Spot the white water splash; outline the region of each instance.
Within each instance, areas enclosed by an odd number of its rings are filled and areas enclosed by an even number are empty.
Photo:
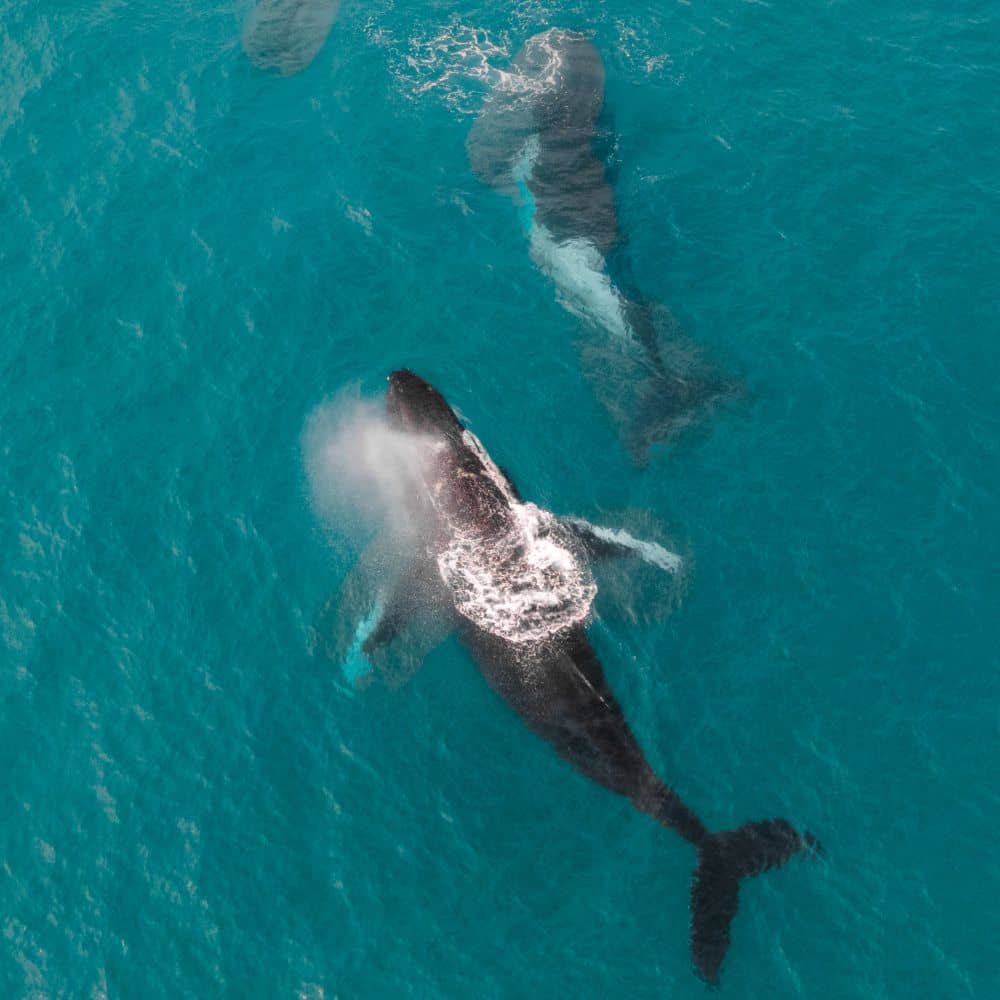
[[[487,30],[465,25],[453,18],[451,23],[431,37],[414,37],[410,39],[410,51],[405,60],[405,70],[400,69],[399,76],[405,80],[408,76],[410,85],[406,89],[413,98],[432,90],[442,90],[445,102],[459,105],[467,94],[462,84],[475,81],[494,86],[501,71],[495,64],[497,60],[510,59],[509,43],[504,35],[495,41]]]
[[[518,501],[506,477],[471,432],[463,432],[464,443],[482,460],[486,473],[507,499],[512,517],[509,529],[484,547],[481,536],[453,529],[448,543],[437,557],[438,569],[460,613],[483,630],[516,643],[542,640],[588,619],[597,588],[587,563],[578,556],[572,536],[553,514],[532,504]]]
[[[407,52],[395,59],[393,73],[406,95],[413,100],[430,92],[437,92],[444,102],[463,114],[472,114],[481,110],[483,87],[491,92],[490,100],[516,100],[520,97],[532,98],[551,90],[558,82],[562,63],[559,51],[551,42],[549,31],[533,40],[534,62],[529,73],[511,65],[511,44],[507,32],[493,33],[486,29],[466,24],[456,14],[447,25],[426,36],[414,36],[409,39]]]
[[[350,398],[321,406],[309,420],[303,444],[314,504],[321,515],[342,528],[346,518],[360,517],[397,540],[389,545],[390,560],[406,565],[421,548],[431,557],[457,611],[481,629],[516,644],[543,640],[589,619],[598,585],[571,529],[550,512],[518,499],[510,482],[470,431],[463,431],[463,444],[481,460],[485,475],[502,494],[509,514],[505,528],[484,540],[482,533],[452,514],[453,491],[462,483],[440,478],[451,474],[449,462],[440,465],[441,449],[452,447],[441,440],[394,429],[374,402]],[[348,640],[348,660],[357,659],[359,644],[372,625],[368,607],[361,625]]]
[[[542,640],[588,618],[597,587],[586,563],[576,557],[569,535],[552,514],[532,504],[512,503],[513,524],[510,530],[484,547],[481,537],[455,532],[449,544],[438,555],[438,568],[459,613],[485,631],[516,643]]]

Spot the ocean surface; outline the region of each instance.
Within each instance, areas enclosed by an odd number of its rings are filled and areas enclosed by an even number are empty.
[[[348,574],[364,541],[318,509],[303,438],[313,414],[343,394],[377,398],[391,369],[407,364],[437,385],[531,501],[601,523],[649,522],[689,560],[684,598],[667,615],[625,602],[590,628],[608,676],[652,762],[713,830],[780,815],[819,835],[826,850],[745,885],[718,996],[741,998],[1000,997],[996,928],[1000,917],[1000,645],[995,634],[1000,608],[1000,142],[1000,4],[576,0],[499,3],[344,1],[315,59],[291,76],[260,70],[243,48],[247,1],[0,0],[0,995],[7,997],[706,997],[688,955],[689,846],[571,770],[494,695],[452,637],[404,683],[356,687],[322,642],[322,610]],[[636,282],[744,392],[636,469],[579,369],[578,325],[529,256],[516,206],[470,172],[464,143],[487,90],[526,39],[551,25],[588,31],[606,63],[607,164]]]

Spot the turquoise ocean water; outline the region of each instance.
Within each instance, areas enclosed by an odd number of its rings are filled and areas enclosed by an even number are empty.
[[[570,770],[491,693],[454,639],[441,646],[405,685],[353,691],[314,639],[316,618],[351,566],[356,549],[313,509],[301,437],[312,412],[344,389],[375,395],[391,368],[409,364],[444,391],[530,500],[595,519],[647,509],[693,562],[685,598],[668,618],[630,623],[631,608],[591,630],[609,677],[652,760],[711,828],[785,815],[822,837],[826,858],[798,861],[745,887],[719,995],[757,998],[998,997],[1000,679],[995,626],[998,610],[1000,161],[997,3],[530,2],[486,5],[344,0],[328,40],[308,69],[287,79],[260,72],[239,45],[247,3],[0,0],[0,861],[0,995],[14,997],[701,997],[707,988],[690,972],[687,893],[694,857],[685,844]],[[637,285],[673,310],[690,338],[747,387],[742,399],[636,471],[579,371],[575,321],[529,258],[515,207],[470,173],[463,144],[490,77],[530,35],[553,25],[590,31],[606,62],[611,177]]]

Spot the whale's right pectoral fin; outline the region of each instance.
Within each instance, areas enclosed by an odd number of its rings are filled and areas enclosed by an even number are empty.
[[[622,529],[602,527],[578,517],[563,517],[560,522],[572,531],[592,559],[599,560],[611,558],[636,558],[671,575],[677,575],[682,571],[684,563],[683,557],[656,542],[639,539]]]
[[[623,527],[602,526],[577,517],[560,517],[560,523],[571,531],[589,558],[599,584],[595,607],[601,618],[617,618],[624,616],[630,622],[659,620],[671,612],[682,597],[688,577],[688,558],[673,550],[672,546],[651,539],[657,536],[664,538],[663,530],[643,511],[616,517],[620,524],[627,523],[644,537],[639,537]]]
[[[404,683],[451,631],[451,623],[434,581],[433,567],[424,560],[415,560],[399,570],[385,554],[373,545],[362,554],[337,591],[324,605],[313,631],[313,646],[339,667],[343,678],[352,689],[363,687],[378,678],[393,688]]]

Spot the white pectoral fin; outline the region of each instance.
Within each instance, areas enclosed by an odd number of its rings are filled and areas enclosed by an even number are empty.
[[[624,558],[637,558],[672,575],[677,575],[683,570],[684,560],[682,556],[655,542],[638,539],[622,529],[602,527],[577,517],[563,517],[562,521],[582,543],[591,559]]]
[[[386,598],[379,602],[377,614],[372,615],[372,626],[362,641],[361,650],[367,656],[395,641],[411,622],[429,606],[428,579],[430,569],[423,559],[409,564],[393,585]]]
[[[430,652],[446,638],[451,629],[451,621],[441,608],[439,596],[429,582],[426,561],[415,561],[400,569],[375,546],[370,546],[360,557],[339,588],[324,605],[314,629],[315,646],[338,667],[342,678],[351,690],[365,686],[378,676],[390,686],[399,686],[413,674]]]
[[[353,689],[361,687],[370,680],[374,669],[372,662],[366,656],[365,645],[381,617],[383,612],[383,602],[377,599],[372,609],[358,624],[349,647],[343,659],[342,665],[343,675]]]

